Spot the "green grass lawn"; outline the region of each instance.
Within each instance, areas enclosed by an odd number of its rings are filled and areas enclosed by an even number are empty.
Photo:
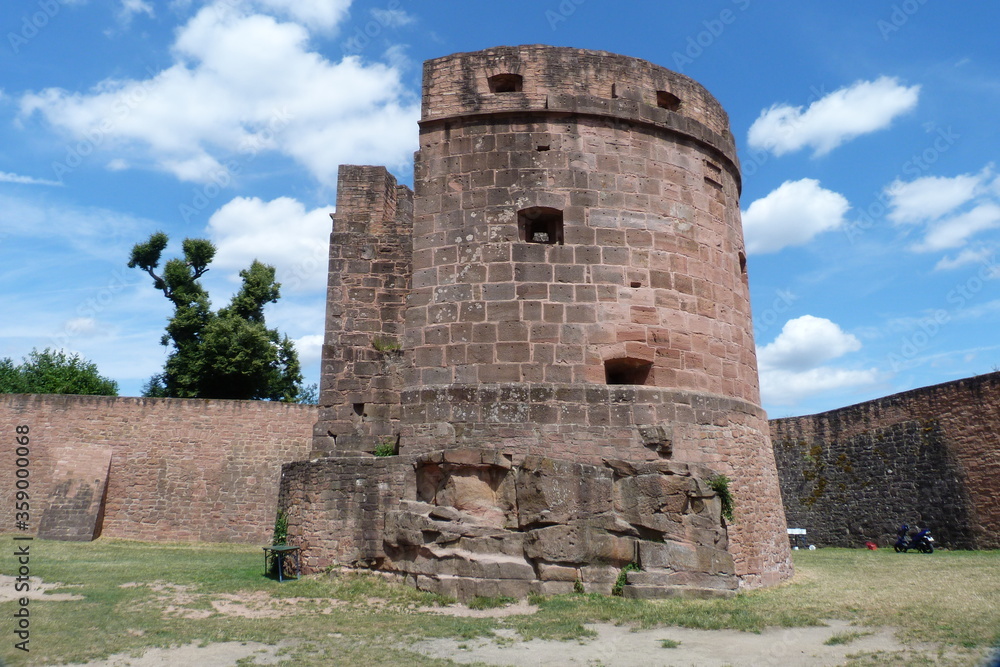
[[[644,628],[671,625],[710,629],[727,628],[756,632],[768,627],[797,627],[822,624],[824,619],[847,619],[861,626],[898,628],[901,641],[914,644],[928,642],[976,656],[1000,641],[1000,552],[936,552],[931,555],[837,549],[795,552],[796,577],[789,583],[772,589],[754,591],[726,600],[647,602],[580,594],[533,600],[539,611],[531,615],[473,619],[428,613],[426,609],[449,601],[369,576],[316,576],[280,583],[264,577],[261,548],[241,545],[161,544],[106,540],[87,543],[31,541],[31,576],[66,586],[56,592],[83,596],[73,601],[31,600],[30,655],[14,649],[13,618],[17,602],[2,602],[0,613],[5,621],[0,657],[10,665],[79,662],[146,647],[227,641],[276,642],[295,639],[286,656],[297,665],[380,664],[449,665],[402,649],[408,638],[492,636],[494,629],[515,630],[521,638],[576,639],[588,637],[587,622],[607,622]],[[248,618],[218,612],[212,603],[238,596],[252,605],[295,610],[293,616]],[[0,574],[13,571],[13,539],[3,535]]]

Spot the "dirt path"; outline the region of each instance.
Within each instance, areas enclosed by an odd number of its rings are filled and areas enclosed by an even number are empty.
[[[447,658],[460,663],[483,662],[492,665],[534,666],[539,665],[600,665],[608,667],[656,666],[660,665],[709,667],[728,665],[739,666],[842,665],[848,654],[879,651],[892,652],[905,650],[889,630],[874,631],[845,644],[828,646],[823,643],[836,634],[866,631],[842,621],[830,621],[828,627],[767,630],[760,635],[729,630],[710,631],[671,627],[637,631],[605,624],[586,626],[598,633],[596,638],[582,642],[568,642],[533,640],[526,642],[439,640],[423,641],[408,648],[432,657]],[[676,648],[664,648],[663,639],[680,643]]]
[[[772,629],[758,635],[728,630],[710,631],[672,627],[638,631],[602,624],[589,626],[598,636],[588,640],[567,642],[546,640],[518,641],[514,632],[499,632],[496,639],[459,640],[451,639],[426,640],[400,647],[431,657],[453,660],[457,663],[522,666],[579,665],[610,667],[657,666],[689,667],[751,666],[756,667],[799,665],[828,666],[844,664],[848,655],[881,652],[890,654],[909,650],[894,639],[891,630],[868,630],[851,626],[846,621],[830,621],[828,626],[816,628]],[[193,644],[169,649],[148,649],[140,656],[121,654],[87,664],[93,667],[171,667],[175,665],[197,665],[201,667],[235,667],[238,661],[253,657],[253,665],[273,665],[282,659],[276,655],[280,647],[248,642],[229,642],[206,645]],[[844,644],[829,646],[823,643],[835,635],[870,632]],[[675,648],[664,648],[663,639],[679,643]]]

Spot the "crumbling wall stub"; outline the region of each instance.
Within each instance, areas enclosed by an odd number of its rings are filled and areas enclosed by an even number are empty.
[[[399,433],[401,377],[406,363],[402,350],[403,312],[411,284],[413,193],[405,186],[397,185],[395,178],[383,167],[343,165],[339,170],[337,207],[332,224],[325,333],[320,389],[320,418],[314,429],[313,458],[333,453],[372,451],[379,445],[395,447]]]

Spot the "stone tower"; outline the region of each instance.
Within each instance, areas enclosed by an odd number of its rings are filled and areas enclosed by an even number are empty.
[[[326,509],[355,540],[324,541],[305,518],[291,531],[316,546],[315,562],[361,562],[402,573],[417,584],[466,596],[494,591],[559,590],[555,582],[578,579],[600,590],[612,572],[594,565],[637,561],[646,570],[633,581],[635,595],[686,583],[717,590],[729,572],[745,586],[767,585],[788,576],[791,568],[775,465],[759,394],[739,205],[740,171],[726,113],[705,89],[687,77],[637,59],[601,52],[534,45],[457,54],[426,62],[411,219],[408,192],[380,167],[343,167],[331,248],[331,283],[321,405],[314,455],[328,458],[286,467],[282,503],[295,515],[313,484],[331,484],[349,495],[366,489],[363,503],[328,502]],[[505,577],[474,565],[452,571],[456,545],[420,542],[419,531],[452,533],[466,552],[487,549],[476,530],[462,532],[463,520],[513,534],[493,534],[497,552],[513,559]],[[707,479],[720,473],[730,477],[737,515],[727,531]],[[366,452],[390,442],[399,456],[375,459]],[[681,559],[654,545],[673,540],[689,553]],[[557,542],[589,545],[571,554],[558,552]]]

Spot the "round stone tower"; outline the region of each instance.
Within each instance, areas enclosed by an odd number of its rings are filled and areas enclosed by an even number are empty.
[[[608,53],[534,45],[452,55],[425,62],[422,115],[413,193],[379,166],[341,166],[333,226],[320,410],[310,460],[285,465],[279,504],[289,516],[289,536],[303,546],[303,566],[312,572],[333,564],[373,567],[395,573],[419,587],[458,596],[569,592],[579,581],[589,590],[608,592],[629,562],[643,569],[628,575],[628,595],[718,594],[779,581],[791,573],[789,546],[766,416],[760,406],[739,205],[740,171],[726,113],[710,94],[689,78],[641,60]],[[735,505],[733,520],[724,521],[715,475],[726,475]]]
[[[533,45],[457,54],[425,62],[419,150],[415,162],[412,285],[405,313],[404,346],[411,361],[403,375],[400,454],[415,454],[457,447],[490,447],[511,455],[515,463],[532,453],[591,464],[607,459],[653,461],[665,459],[708,465],[731,477],[739,518],[730,528],[731,550],[745,585],[768,584],[791,572],[784,519],[765,412],[761,410],[739,204],[740,170],[727,115],[714,97],[692,79],[642,60],[596,51]]]

